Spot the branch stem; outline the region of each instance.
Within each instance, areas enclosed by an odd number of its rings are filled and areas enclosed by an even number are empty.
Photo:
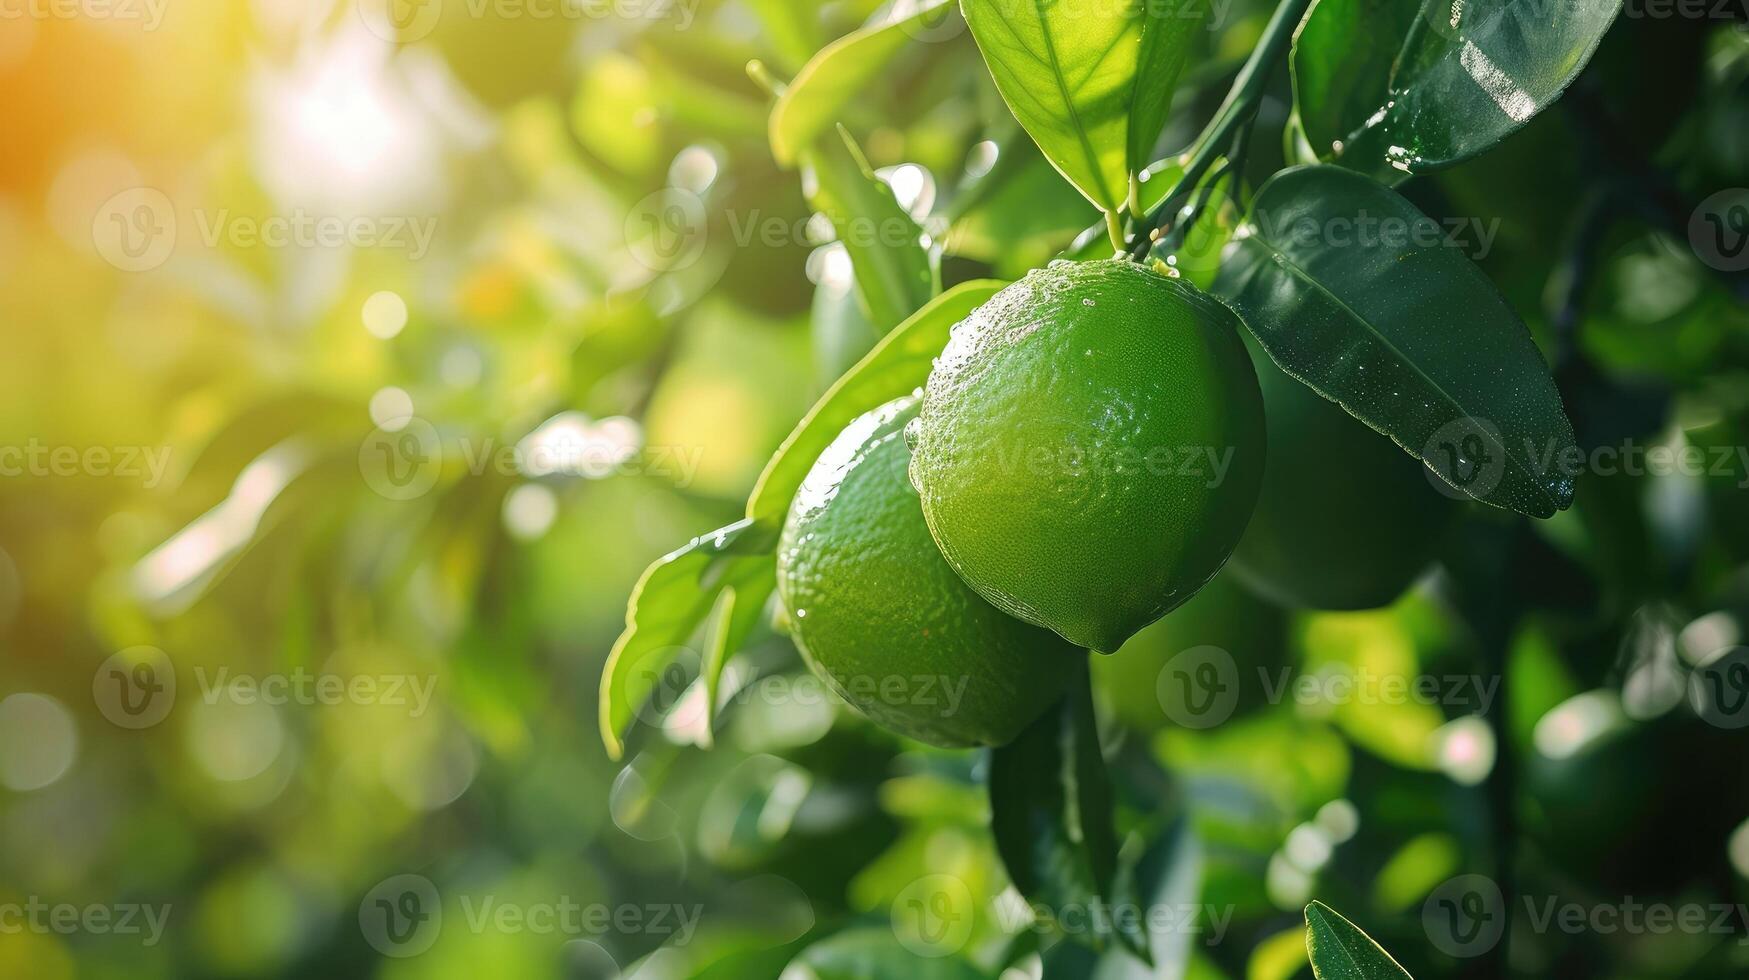
[[[1132,258],[1139,259],[1148,254],[1158,234],[1166,229],[1179,209],[1184,205],[1213,162],[1232,141],[1239,130],[1252,124],[1274,67],[1286,51],[1312,0],[1281,0],[1252,53],[1240,70],[1221,106],[1185,155],[1187,160],[1181,177],[1157,208],[1141,222],[1127,250]]]

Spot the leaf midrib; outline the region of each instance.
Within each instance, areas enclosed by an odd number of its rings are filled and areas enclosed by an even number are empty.
[[[1326,287],[1295,261],[1291,256],[1261,233],[1262,229],[1254,224],[1251,239],[1266,246],[1273,255],[1279,258],[1284,269],[1328,298],[1342,312],[1359,324],[1401,363],[1406,366],[1436,392],[1450,407],[1466,417],[1472,416],[1464,405],[1406,355],[1368,320],[1341,298]],[[1559,510],[1559,502],[1545,490],[1535,473],[1518,460],[1502,436],[1501,450],[1505,458],[1526,478],[1536,494],[1545,499],[1549,505]]]
[[[1110,206],[1114,200],[1112,190],[1107,185],[1099,159],[1091,144],[1067,84],[1067,79],[1057,53],[1051,24],[1046,12],[1044,0],[1033,0],[1033,6],[1039,22],[1042,37],[1052,75],[1078,142],[1081,147],[1102,200],[1102,206]]]

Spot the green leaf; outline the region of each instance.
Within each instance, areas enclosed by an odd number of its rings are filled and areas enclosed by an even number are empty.
[[[1151,980],[1162,977],[1182,978],[1188,975],[1196,932],[1180,925],[1149,933],[1146,938],[1153,964],[1144,963],[1125,949],[1113,949],[1100,956],[1068,943],[1059,944],[1045,955],[1045,976],[1086,976],[1094,980]],[[1193,907],[1201,894],[1202,870],[1200,845],[1188,819],[1180,818],[1144,852],[1133,871],[1141,909],[1185,909]]]
[[[839,933],[812,945],[792,961],[782,976],[796,980],[887,980],[898,977],[919,980],[983,980],[984,974],[968,962],[956,956],[934,957],[919,956],[901,944],[890,927],[866,927]]]
[[[1304,909],[1307,926],[1306,946],[1316,980],[1410,980],[1410,975],[1384,950],[1360,929],[1322,903],[1314,901]]]
[[[728,582],[745,580],[751,566],[759,565],[775,544],[775,530],[745,519],[698,538],[652,564],[641,577],[628,604],[626,627],[616,642],[603,669],[600,689],[599,720],[601,735],[609,756],[617,760],[624,752],[622,736],[657,685],[661,672],[669,666],[711,611]]]
[[[702,727],[703,745],[709,747],[715,720],[722,674],[730,658],[740,650],[763,617],[766,605],[776,585],[774,556],[766,555],[735,562],[729,574],[724,577],[725,584],[718,602],[717,618],[701,673],[705,688],[705,723]]]
[[[1587,63],[1620,10],[1622,0],[1581,0],[1552,4],[1502,0],[1424,0],[1416,17],[1404,18],[1407,7],[1373,0],[1319,0],[1304,24],[1294,51],[1296,100],[1313,146],[1347,166],[1376,175],[1396,178],[1445,167],[1481,153],[1522,126],[1559,97]]]
[[[965,17],[1003,98],[1051,163],[1090,201],[1108,213],[1118,213],[1130,198],[1130,175],[1147,165],[1166,118],[1173,90],[1187,56],[1190,38],[1206,11],[1202,0],[1137,4],[1128,0],[1089,0],[1073,3],[1031,0],[961,0]]]
[[[946,344],[951,328],[1006,285],[989,279],[959,284],[933,300],[883,338],[877,346],[823,395],[778,449],[760,477],[749,500],[747,517],[766,526],[779,527],[799,486],[823,450],[854,418],[898,397],[906,395],[926,381],[934,359]]]
[[[1329,155],[1377,110],[1393,65],[1413,24],[1420,16],[1416,0],[1317,0],[1295,35],[1290,61],[1299,126],[1317,154]]]
[[[827,215],[850,256],[860,297],[872,322],[882,331],[890,330],[930,300],[940,290],[936,259],[924,242],[924,233],[913,217],[899,204],[890,187],[875,175],[849,133],[840,127],[835,137],[829,134],[804,155],[811,204]]]
[[[1573,431],[1547,367],[1515,311],[1440,226],[1399,195],[1370,178],[1335,167],[1318,165],[1284,170],[1261,188],[1213,290],[1227,300],[1280,367],[1402,446],[1458,492],[1535,517],[1549,517],[1572,502],[1573,479],[1559,464],[1575,445]]]
[[[1128,176],[1133,178],[1154,160],[1154,150],[1166,123],[1177,82],[1188,58],[1193,34],[1201,25],[1205,10],[1201,0],[1177,0],[1169,3],[1151,0],[1140,5],[1144,13],[1133,98],[1130,112],[1126,163]],[[1130,202],[1135,213],[1145,213],[1136,196],[1138,188],[1132,179]]]
[[[893,12],[880,20],[841,38],[820,50],[798,73],[777,100],[770,117],[769,137],[774,157],[784,166],[794,165],[814,142],[844,118],[845,110],[886,73],[893,59],[927,30],[931,34],[941,29],[930,21],[953,14],[949,0],[923,0],[895,5]],[[785,8],[794,7],[793,0],[779,0]]]
[[[1118,850],[1113,821],[1112,790],[1098,738],[1087,674],[1085,670],[1060,704],[1029,726],[1015,741],[991,750],[989,780],[993,838],[1014,887],[1032,903],[1058,915],[1079,915],[1092,908],[1109,905],[1114,897]],[[1120,931],[1115,936],[1142,957],[1147,959],[1146,938],[1140,932]],[[1136,923],[1113,923],[1108,919],[1097,923],[1107,928]],[[1091,937],[1101,946],[1108,935]]]

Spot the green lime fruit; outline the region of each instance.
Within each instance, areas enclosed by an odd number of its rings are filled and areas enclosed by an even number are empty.
[[[909,453],[902,430],[917,413],[916,396],[889,403],[853,421],[820,456],[794,500],[778,545],[777,586],[795,640],[809,667],[857,710],[892,731],[944,748],[1006,744],[1061,696],[1083,654],[1050,632],[1013,619],[984,601],[954,574],[935,547],[908,476]]]
[[[1359,610],[1389,605],[1427,568],[1456,508],[1456,501],[1434,489],[1420,461],[1277,367],[1259,348],[1253,356],[1268,418],[1268,450],[1261,490],[1250,524],[1233,557],[1232,567],[1244,583],[1266,598],[1285,606],[1332,610]]]
[[[1092,674],[1103,701],[1127,728],[1149,733],[1193,720],[1208,709],[1196,701],[1208,691],[1186,690],[1184,674],[1199,669],[1202,662],[1215,662],[1231,675],[1220,680],[1233,686],[1236,696],[1220,720],[1241,716],[1265,704],[1267,691],[1259,675],[1271,678],[1287,664],[1288,640],[1286,614],[1238,584],[1229,570],[1218,575],[1185,604],[1131,637],[1116,654],[1092,658]],[[1199,651],[1217,650],[1227,658],[1198,656]]]
[[[947,561],[978,593],[1012,616],[1049,628],[1077,645],[1107,652],[1196,593],[1226,561],[1248,522],[1263,468],[1264,413],[1256,379],[1232,312],[1194,287],[1133,262],[1052,263],[1007,287],[958,325],[930,375],[915,433],[912,472],[930,528]]]

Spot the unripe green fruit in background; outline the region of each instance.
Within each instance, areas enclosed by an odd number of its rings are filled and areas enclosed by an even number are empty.
[[[1265,352],[1251,345],[1268,419],[1268,455],[1258,502],[1249,527],[1233,557],[1232,568],[1248,586],[1282,605],[1331,610],[1358,610],[1388,605],[1404,592],[1429,564],[1456,508],[1456,501],[1435,489],[1421,463],[1389,440],[1278,368]]]
[[[858,710],[892,731],[944,748],[1005,744],[1058,699],[1085,655],[1055,635],[1005,615],[968,588],[945,563],[932,540],[907,473],[910,455],[902,431],[916,415],[918,401],[912,397],[893,402],[853,421],[818,459],[792,504],[778,547],[777,586],[794,638],[810,668]]]
[[[1224,564],[1247,524],[1261,476],[1265,443],[1262,401],[1235,315],[1195,287],[1127,261],[1055,263],[1006,288],[958,325],[929,378],[916,435],[912,472],[931,530],[951,566],[980,594],[1011,615],[1049,628],[1079,646],[1111,652],[1139,630],[1191,597]]]
[[[1202,692],[1187,692],[1168,668],[1181,654],[1193,659],[1199,649],[1214,648],[1229,656],[1234,675],[1222,681],[1234,684],[1236,695],[1226,717],[1206,720],[1218,724],[1263,704],[1268,690],[1257,672],[1266,671],[1271,679],[1287,662],[1286,614],[1237,584],[1229,571],[1218,576],[1186,603],[1136,634],[1115,654],[1091,658],[1094,685],[1119,722],[1139,732],[1150,732],[1190,721],[1194,727],[1208,727],[1197,716],[1207,709],[1193,702]],[[1184,662],[1185,669],[1195,669],[1196,659]]]

